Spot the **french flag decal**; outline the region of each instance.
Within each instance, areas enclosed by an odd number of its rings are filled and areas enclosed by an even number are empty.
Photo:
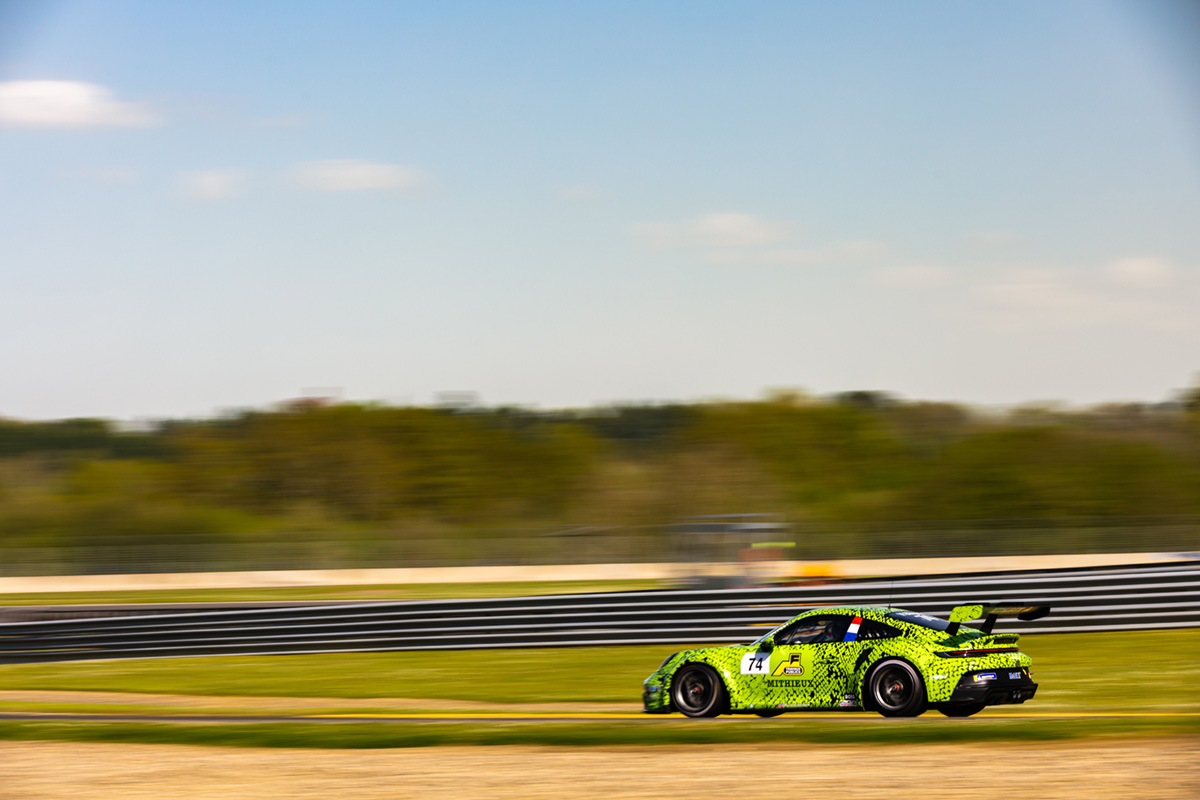
[[[861,625],[862,621],[861,617],[856,616],[852,621],[842,642],[852,642],[856,641],[859,629]]]

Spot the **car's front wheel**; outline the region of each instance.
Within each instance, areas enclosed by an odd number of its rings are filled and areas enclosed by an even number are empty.
[[[672,697],[675,707],[683,714],[690,717],[714,717],[726,710],[727,698],[725,687],[716,672],[710,667],[700,664],[690,664],[683,667],[676,673],[672,682]]]
[[[892,717],[920,716],[927,708],[923,679],[912,665],[899,659],[890,659],[882,662],[873,670],[868,680],[868,690],[873,707],[882,715]]]

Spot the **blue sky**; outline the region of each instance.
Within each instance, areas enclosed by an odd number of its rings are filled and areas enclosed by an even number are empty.
[[[883,3],[290,3],[10,2],[0,8],[0,417],[100,415],[127,419],[213,413],[335,387],[343,398],[428,404],[439,391],[475,390],[485,402],[555,407],[620,401],[752,397],[771,387],[801,387],[816,393],[879,388],[910,397],[974,402],[1157,400],[1193,381],[1200,359],[1200,37],[1186,2]]]

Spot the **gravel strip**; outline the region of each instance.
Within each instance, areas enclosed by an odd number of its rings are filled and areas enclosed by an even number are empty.
[[[363,751],[244,749],[179,746],[36,742],[0,742],[0,784],[4,800],[56,800],[74,796],[97,800],[174,800],[178,798],[367,800],[416,796],[413,792],[438,792],[436,796],[533,800],[569,798],[629,798],[736,797],[749,791],[787,796],[829,792],[828,797],[894,799],[928,793],[957,798],[1033,797],[1042,800],[1099,800],[1141,798],[1193,800],[1200,795],[1200,775],[1196,768],[1200,738],[1178,738],[1036,744],[848,746],[770,745],[558,748],[542,747],[451,747]]]

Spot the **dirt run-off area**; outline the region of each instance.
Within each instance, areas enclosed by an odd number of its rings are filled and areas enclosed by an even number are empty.
[[[1028,797],[1091,800],[1142,798],[1193,800],[1200,796],[1200,738],[1178,737],[1165,739],[1097,740],[1071,742],[862,746],[768,745],[556,748],[552,747],[448,747],[378,750],[313,750],[41,742],[0,742],[0,795],[6,800],[46,800],[77,797],[93,800],[172,800],[182,798],[350,800],[420,796],[490,798],[631,798],[740,797],[748,793],[787,796],[810,794],[842,798],[904,798],[926,793],[958,798]]]

